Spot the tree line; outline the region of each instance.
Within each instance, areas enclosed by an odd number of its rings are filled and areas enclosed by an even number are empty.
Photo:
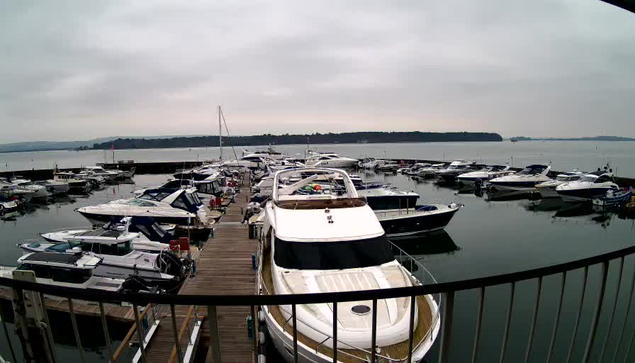
[[[337,144],[360,143],[395,143],[418,142],[469,142],[502,141],[502,137],[496,133],[472,132],[452,132],[444,133],[422,132],[366,132],[298,134],[294,135],[288,134],[277,135],[267,134],[248,136],[239,136],[223,137],[223,146],[231,146],[283,145],[288,144]],[[121,138],[111,141],[93,144],[93,149],[137,149],[160,148],[207,147],[219,147],[219,136],[200,136],[198,137],[179,137],[146,139],[142,138]]]

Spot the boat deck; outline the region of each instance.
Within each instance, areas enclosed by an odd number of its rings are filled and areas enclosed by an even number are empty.
[[[425,297],[423,296],[417,296],[417,303],[418,323],[413,335],[413,348],[415,348],[428,337],[427,333],[432,330],[434,322],[434,315]],[[344,363],[358,363],[368,361],[371,359],[369,352],[359,349],[343,349],[344,344],[339,342],[338,351],[338,361]],[[408,340],[404,342],[388,346],[381,347],[380,355],[390,357],[396,361],[407,361],[409,350]],[[268,291],[273,291],[273,283],[271,275],[271,259],[268,251],[264,251],[262,273],[263,277],[262,282],[265,286],[265,293]],[[333,357],[333,350],[317,342],[298,332],[298,342],[329,357]],[[292,336],[293,332],[292,324],[288,323],[284,317],[279,306],[272,306],[268,307],[271,314],[278,324],[284,327],[284,331]]]

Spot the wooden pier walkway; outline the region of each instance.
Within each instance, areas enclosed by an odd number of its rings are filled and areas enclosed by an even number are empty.
[[[241,223],[243,216],[240,211],[247,206],[247,185],[249,178],[245,177],[243,192],[236,195],[236,202],[228,206],[226,213],[215,227],[214,238],[209,240],[201,252],[197,262],[197,272],[195,277],[188,279],[178,294],[188,295],[209,294],[211,295],[238,294],[250,295],[255,293],[255,280],[256,274],[252,269],[251,256],[256,253],[257,240],[248,239],[248,225]],[[247,318],[250,313],[250,307],[228,307],[218,306],[217,311],[217,318],[222,361],[240,363],[251,362],[255,356],[253,342],[248,339]],[[171,318],[167,308],[166,314],[147,347],[146,356],[148,362],[177,362]],[[186,306],[177,306],[175,310],[182,352],[185,352],[189,332],[186,317],[194,315],[192,307]],[[212,358],[208,351],[210,340],[208,320],[204,319],[200,340],[197,347],[197,357],[206,357],[205,362],[212,362]],[[200,307],[197,315],[206,317],[207,307]]]

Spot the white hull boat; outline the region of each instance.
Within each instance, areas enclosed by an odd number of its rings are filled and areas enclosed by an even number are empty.
[[[282,187],[279,183],[282,174],[295,171],[282,171],[275,175],[272,200],[266,204],[263,231],[264,238],[259,249],[260,260],[258,278],[261,294],[302,294],[381,289],[412,286],[419,283],[410,273],[395,260],[388,240],[375,214],[357,194],[352,182],[344,171],[331,169],[327,171],[343,176],[346,190],[331,194],[327,188],[303,188],[314,183],[330,182],[329,175],[307,177],[293,184]],[[377,357],[400,362],[407,360],[410,310],[415,309],[415,337],[413,343],[413,361],[420,361],[432,346],[438,334],[441,322],[437,303],[429,295],[416,298],[416,305],[412,306],[410,298],[382,299],[377,306]],[[298,354],[300,362],[334,362],[328,349],[314,349],[319,345],[332,349],[333,316],[332,304],[297,305]],[[337,335],[339,356],[346,354],[341,349],[363,361],[370,355],[372,324],[372,303],[368,301],[338,303]],[[275,346],[286,362],[293,362],[293,336],[290,324],[291,306],[261,306],[265,322]],[[325,193],[304,193],[308,189]]]
[[[595,199],[602,197],[609,191],[617,192],[620,188],[613,180],[612,174],[608,173],[604,173],[600,175],[590,174],[582,176],[579,180],[565,183],[557,187],[556,186],[556,191],[561,198],[566,202],[591,202]]]
[[[529,166],[517,173],[493,179],[489,181],[489,187],[490,191],[500,193],[505,193],[509,195],[514,194],[528,193],[536,190],[536,185],[551,180],[547,175],[552,167],[545,165],[534,164]]]

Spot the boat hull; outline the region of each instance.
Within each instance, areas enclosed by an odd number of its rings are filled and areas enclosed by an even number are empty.
[[[263,306],[261,311],[264,316],[266,328],[273,343],[276,349],[285,362],[290,363],[295,362],[293,352],[293,336],[287,332],[285,332],[275,319],[267,306]],[[298,356],[298,362],[307,363],[332,363],[334,358],[318,352],[299,341],[297,342]],[[436,339],[441,325],[437,322],[433,327],[431,336],[432,337],[413,349],[412,362],[420,362],[429,350]],[[433,307],[437,308],[435,303]]]
[[[114,218],[122,218],[128,216],[122,215],[99,214],[80,211],[78,212],[87,219],[94,225],[99,226],[110,222]],[[188,225],[188,217],[159,216],[150,216],[158,223],[163,224],[167,224]]]
[[[566,202],[590,202],[594,199],[599,198],[605,195],[610,188],[586,188],[582,189],[577,189],[557,190],[557,194]]]
[[[444,229],[449,223],[460,207],[455,207],[432,211],[415,211],[408,213],[402,210],[378,211],[376,214],[380,222],[388,237],[403,237],[424,234]]]

